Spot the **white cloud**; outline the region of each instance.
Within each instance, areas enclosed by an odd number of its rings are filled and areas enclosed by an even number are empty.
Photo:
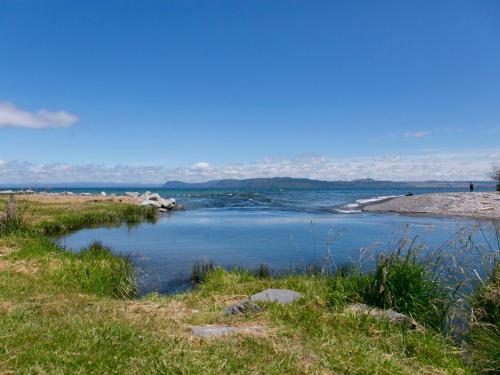
[[[402,132],[402,136],[408,138],[420,138],[425,137],[430,135],[432,133],[429,131],[408,131],[403,133]]]
[[[400,181],[405,180],[480,180],[487,179],[493,161],[490,155],[497,155],[500,150],[486,150],[482,152],[458,153],[433,153],[409,155],[392,155],[373,157],[342,159],[335,159],[319,156],[310,156],[291,159],[265,159],[261,161],[245,164],[232,164],[213,166],[205,162],[199,162],[190,167],[169,168],[157,165],[142,166],[132,165],[77,165],[64,163],[38,164],[25,161],[5,161],[0,164],[0,184],[20,184],[33,185],[40,184],[47,185],[66,182],[127,183],[162,183],[168,180],[176,180],[196,182],[214,179],[231,178],[275,177],[279,176],[302,177],[325,180],[349,180],[363,178]]]
[[[0,128],[11,127],[36,129],[47,128],[62,128],[71,126],[74,123],[78,121],[78,117],[65,111],[55,111],[53,112],[43,109],[33,112],[21,109],[17,107],[12,103],[8,102],[0,102]]]
[[[190,168],[194,171],[198,171],[203,172],[201,171],[206,171],[210,170],[211,167],[209,163],[205,162],[199,162],[195,164]]]

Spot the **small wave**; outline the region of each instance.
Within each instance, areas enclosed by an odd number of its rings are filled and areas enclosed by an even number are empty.
[[[334,209],[334,212],[344,214],[346,214],[359,213],[363,211],[360,209]]]
[[[362,205],[388,199],[398,197],[403,195],[389,195],[387,196],[381,196],[364,199],[359,199],[355,201],[361,205]]]
[[[385,196],[379,196],[370,198],[360,199],[356,199],[355,203],[351,203],[341,206],[340,208],[334,209],[335,212],[347,214],[354,213],[358,213],[362,212],[362,207],[368,204],[389,199],[398,197],[403,195],[389,195]]]

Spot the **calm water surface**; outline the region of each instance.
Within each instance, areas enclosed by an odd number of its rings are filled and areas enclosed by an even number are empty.
[[[131,255],[142,271],[141,282],[141,293],[156,291],[162,293],[169,293],[186,289],[191,285],[185,281],[195,260],[209,259],[223,266],[256,267],[260,264],[265,264],[278,271],[291,267],[321,262],[330,250],[336,263],[357,262],[362,250],[369,247],[370,252],[382,251],[394,246],[408,226],[410,236],[419,235],[419,241],[426,244],[430,250],[456,237],[460,229],[473,227],[477,223],[467,219],[436,218],[390,214],[359,213],[358,202],[378,196],[400,195],[406,193],[392,189],[364,190],[348,190],[331,191],[160,191],[163,196],[174,196],[188,210],[161,215],[157,223],[145,223],[132,227],[125,225],[114,228],[102,228],[84,229],[60,239],[63,244],[76,251],[98,239],[117,252]],[[415,193],[428,192],[427,189]]]

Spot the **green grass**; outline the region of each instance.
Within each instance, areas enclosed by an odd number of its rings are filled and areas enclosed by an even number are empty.
[[[471,360],[474,368],[477,373],[486,374],[496,374],[500,373],[500,263],[497,263],[495,268],[490,278],[479,290],[472,294],[470,301],[472,308],[471,324],[468,336]]]
[[[69,286],[54,285],[45,273],[27,274],[12,271],[0,273],[0,309],[4,310],[0,317],[0,373],[182,373],[186,374],[255,373],[277,374],[326,373],[380,373],[384,374],[445,373],[469,373],[459,354],[450,342],[441,336],[429,331],[404,332],[392,324],[326,307],[327,284],[325,278],[306,276],[289,276],[277,279],[262,279],[247,272],[216,269],[206,275],[205,282],[192,292],[170,297],[148,296],[138,300],[120,300],[93,294],[76,292]],[[222,311],[227,304],[268,287],[283,287],[295,289],[305,294],[305,299],[290,305],[265,305],[262,313],[252,316],[223,316]],[[262,325],[266,330],[260,335],[236,335],[206,340],[190,338],[189,327],[196,324]]]
[[[381,256],[379,260],[372,278],[363,291],[363,301],[369,305],[387,308],[409,315],[419,323],[435,329],[442,329],[447,320],[446,316],[449,308],[453,303],[448,296],[447,290],[439,281],[434,279],[434,275],[425,261],[418,258],[416,253],[410,249],[407,254],[393,253]]]
[[[29,228],[21,227],[0,235],[0,373],[56,373],[120,373],[141,374],[158,373],[203,374],[237,373],[294,374],[317,373],[354,374],[473,374],[459,349],[437,330],[426,328],[410,331],[386,321],[351,312],[344,307],[349,303],[366,299],[367,288],[380,280],[377,276],[346,272],[330,275],[319,272],[273,276],[268,268],[262,266],[255,271],[237,269],[226,271],[213,265],[195,267],[199,282],[193,291],[173,296],[148,295],[137,299],[131,298],[136,292],[135,272],[129,258],[112,254],[108,248],[96,242],[77,254],[69,252],[47,239],[46,235],[90,225],[133,221],[137,218],[147,219],[148,214],[125,205],[96,203],[72,208],[60,206],[26,206]],[[304,294],[304,298],[290,305],[262,304],[263,312],[252,315],[225,316],[222,312],[225,307],[265,288],[289,288]],[[253,335],[233,335],[212,339],[193,338],[190,334],[190,326],[207,324],[240,325],[262,325],[264,332]],[[383,303],[392,304],[406,298],[387,281],[402,279],[403,268],[383,278],[391,294],[380,297]],[[396,261],[390,267],[400,267]]]
[[[71,204],[67,203],[41,203],[22,200],[16,201],[17,209],[17,218],[22,221],[25,225],[29,225],[29,229],[46,235],[61,234],[87,227],[110,225],[119,225],[123,223],[132,224],[137,224],[145,220],[154,221],[158,218],[158,211],[154,208],[130,204],[107,201],[76,203]],[[4,210],[7,203],[7,198],[0,196],[0,211]]]

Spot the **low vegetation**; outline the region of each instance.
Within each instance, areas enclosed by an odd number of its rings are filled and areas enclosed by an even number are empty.
[[[472,309],[470,330],[467,338],[470,351],[471,360],[473,367],[478,373],[491,374],[497,374],[500,370],[500,263],[497,263],[493,272],[490,277],[470,298],[470,302]]]
[[[126,223],[151,218],[155,215],[116,203],[100,204],[72,208],[21,205],[24,219],[13,225],[8,223],[0,234],[0,373],[239,373],[294,374],[309,373],[454,374],[493,373],[498,370],[498,306],[496,277],[485,283],[471,300],[474,320],[466,349],[462,350],[442,329],[452,296],[452,289],[446,289],[432,271],[435,263],[423,262],[412,246],[404,246],[379,260],[374,271],[365,273],[354,267],[326,271],[316,267],[310,272],[275,275],[264,265],[253,271],[241,269],[225,270],[208,261],[197,263],[193,269],[193,281],[198,283],[193,291],[173,296],[148,295],[136,299],[137,283],[134,267],[129,257],[115,254],[100,243],[95,243],[78,253],[72,253],[49,240],[46,235],[90,225]],[[290,305],[265,304],[261,313],[226,316],[221,312],[225,307],[265,288],[289,288],[304,294],[304,298]],[[403,312],[415,318],[422,326],[414,330],[345,309],[351,302],[362,302]],[[191,337],[189,326],[211,324],[240,326],[261,325],[265,330],[254,334],[229,335],[222,338],[202,339]]]

